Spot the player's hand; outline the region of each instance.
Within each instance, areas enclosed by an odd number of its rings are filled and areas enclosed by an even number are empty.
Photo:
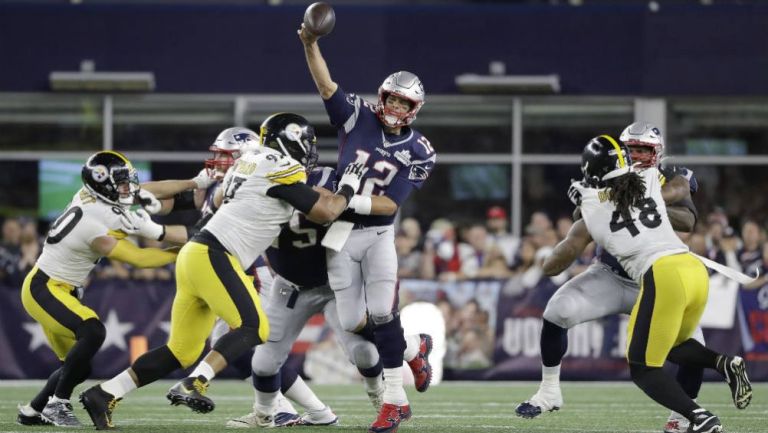
[[[162,207],[162,203],[158,200],[154,194],[147,190],[143,189],[139,189],[136,195],[137,202],[150,214],[155,214],[159,213]]]
[[[353,190],[355,192],[357,192],[360,186],[361,180],[362,178],[368,170],[363,163],[359,162],[353,162],[348,165],[344,171],[344,173],[341,178],[338,185],[338,189],[345,185],[349,185]]]
[[[213,170],[210,170],[204,167],[192,180],[196,185],[196,189],[206,189],[210,186],[216,181],[215,176],[212,175]]]
[[[308,31],[305,27],[303,22],[300,27],[297,31],[300,39],[304,45],[312,45],[318,40],[318,36],[314,35]]]
[[[139,209],[134,211],[124,211],[121,216],[122,231],[131,235],[136,235],[155,240],[161,240],[165,233],[165,227],[152,221],[150,215],[143,209]]]

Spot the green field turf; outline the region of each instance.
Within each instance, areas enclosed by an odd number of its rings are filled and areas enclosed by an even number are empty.
[[[521,382],[448,382],[432,388],[425,394],[408,391],[414,414],[413,419],[401,425],[400,432],[440,432],[463,433],[529,432],[660,433],[669,411],[655,404],[630,383],[564,383],[565,406],[562,411],[546,414],[531,421],[514,416],[514,405],[532,395],[537,384]],[[252,391],[246,382],[220,380],[213,383],[208,393],[218,405],[214,412],[204,415],[192,413],[186,407],[169,407],[164,395],[171,382],[161,382],[132,393],[117,408],[114,419],[121,432],[221,432],[226,420],[249,412],[252,404]],[[720,416],[726,432],[750,433],[768,432],[768,384],[757,384],[751,406],[743,411],[736,410],[731,403],[727,386],[723,383],[705,383],[699,401],[706,407]],[[341,424],[336,427],[292,427],[290,432],[364,432],[376,416],[360,385],[324,386],[313,387],[321,398],[339,415]],[[37,432],[41,433],[65,430],[45,427],[26,427],[15,424],[16,404],[30,399],[42,382],[0,382],[0,431]],[[74,409],[82,422],[91,422],[78,402]],[[86,429],[68,429],[64,431],[91,431],[92,427]],[[78,386],[77,393],[86,388]]]

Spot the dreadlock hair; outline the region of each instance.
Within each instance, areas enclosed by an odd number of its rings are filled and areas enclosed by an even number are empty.
[[[636,208],[640,207],[642,199],[645,197],[646,187],[644,180],[635,172],[628,173],[605,181],[606,186],[610,188],[609,193],[609,198],[616,206],[617,210],[623,213],[628,213],[632,207]]]

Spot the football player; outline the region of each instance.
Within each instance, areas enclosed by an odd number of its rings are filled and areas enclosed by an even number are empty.
[[[188,377],[177,383],[168,391],[167,398],[175,405],[184,405],[197,412],[206,413],[214,410],[214,402],[205,395],[209,382],[232,361],[255,346],[267,340],[269,328],[252,281],[245,275],[243,268],[251,264],[272,242],[279,233],[282,224],[287,223],[295,207],[317,222],[326,223],[334,220],[348,205],[366,169],[359,163],[350,164],[341,178],[336,194],[321,195],[305,184],[306,170],[314,165],[317,158],[314,128],[300,115],[289,113],[271,115],[262,125],[262,129],[279,131],[278,139],[267,144],[271,148],[241,156],[224,179],[223,194],[225,205],[214,214],[199,233],[181,249],[176,265],[177,290],[171,312],[171,330],[168,343],[141,356],[129,368],[112,379],[88,389],[79,396],[97,429],[113,428],[112,415],[117,401],[136,388],[149,384],[177,369],[189,367],[200,355],[217,316],[225,320],[232,330],[218,341]]]
[[[385,380],[384,402],[378,416],[368,430],[373,433],[395,432],[400,422],[411,417],[411,410],[402,383],[402,359],[406,345],[399,317],[391,311],[396,298],[397,258],[394,242],[393,219],[399,207],[413,190],[421,187],[435,165],[436,155],[431,143],[421,134],[410,126],[424,103],[424,88],[418,76],[406,71],[397,72],[387,77],[378,89],[378,104],[372,104],[353,94],[348,94],[333,81],[315,37],[302,26],[298,31],[310,73],[324,102],[331,123],[337,127],[340,144],[338,162],[339,171],[352,162],[362,163],[369,169],[350,205],[354,212],[343,216],[344,223],[336,222],[322,241],[328,248],[328,264],[329,283],[335,294],[340,322],[346,331],[359,331],[366,326],[367,316],[373,322],[375,343],[382,360]],[[368,312],[358,307],[363,299]]]
[[[598,261],[590,266],[587,271],[575,277],[562,286],[548,302],[544,313],[541,338],[542,380],[539,390],[533,397],[516,408],[516,415],[528,418],[536,417],[544,411],[553,411],[562,407],[563,401],[559,385],[561,361],[567,349],[567,330],[578,324],[619,313],[629,314],[639,292],[639,285],[630,279],[615,257],[611,256],[603,247],[598,249]],[[672,167],[662,170],[665,180],[662,191],[668,204],[667,212],[674,227],[681,231],[692,231],[698,213],[689,196],[697,190],[696,179],[688,169]],[[626,127],[619,138],[629,147],[636,169],[658,167],[664,151],[663,137],[658,128],[646,122],[636,122]],[[681,383],[692,398],[696,397],[701,384],[702,370],[694,366],[682,366],[680,373]],[[671,433],[677,433],[673,428],[687,429],[687,420],[681,417],[673,418],[664,429]],[[698,327],[694,336],[703,342],[702,332]]]
[[[304,326],[311,316],[322,312],[352,363],[356,365],[364,380],[366,390],[376,410],[381,408],[383,391],[382,366],[378,352],[372,343],[373,335],[360,335],[343,330],[338,318],[334,293],[328,285],[325,249],[320,243],[328,228],[310,221],[304,215],[295,212],[289,224],[283,228],[275,244],[266,251],[269,261],[276,273],[265,308],[265,312],[270,322],[270,339],[256,348],[252,361],[253,383],[256,390],[256,399],[253,412],[228,422],[227,427],[271,427],[295,424],[304,425],[329,425],[337,423],[337,417],[327,406],[314,396],[303,403],[308,412],[288,422],[287,414],[279,412],[278,392],[285,377],[283,366],[293,344]],[[406,336],[407,347],[404,356],[414,375],[417,388],[428,386],[431,375],[431,368],[428,359],[432,344],[431,339],[427,334]],[[313,170],[308,176],[308,184],[323,187],[319,192],[328,194],[335,189],[336,175],[333,169],[326,167]],[[366,308],[360,299],[361,304],[357,308]]]
[[[564,241],[557,245],[554,254],[545,260],[544,273],[555,276],[571,263],[563,257],[572,259],[593,239],[617,259],[632,280],[640,283],[640,292],[631,312],[628,331],[627,357],[633,382],[654,400],[689,420],[688,432],[722,432],[719,418],[698,405],[677,382],[672,381],[661,368],[667,358],[679,365],[688,364],[714,369],[724,376],[730,387],[733,401],[737,408],[744,409],[750,404],[752,394],[743,359],[714,353],[692,337],[706,305],[708,294],[708,273],[701,258],[688,252],[687,246],[675,235],[667,213],[661,187],[664,177],[654,166],[639,172],[633,169],[629,148],[606,134],[590,140],[582,155],[582,170],[585,180],[574,182],[571,187],[584,217],[576,222]],[[723,266],[707,263],[716,270],[722,271]]]
[[[82,169],[83,188],[76,193],[66,210],[51,226],[45,241],[42,252],[35,265],[25,278],[21,293],[24,308],[42,327],[50,346],[62,363],[61,367],[51,374],[43,388],[29,404],[19,407],[18,422],[25,425],[48,424],[64,427],[75,427],[81,425],[73,413],[70,398],[74,387],[85,380],[91,372],[91,360],[103,343],[106,329],[94,311],[81,303],[84,285],[89,273],[103,256],[139,267],[159,267],[174,261],[177,253],[155,248],[140,248],[125,239],[126,233],[120,230],[125,219],[133,219],[134,215],[128,210],[140,188],[136,172],[130,161],[118,151],[100,151],[89,157]],[[153,223],[155,233],[165,233],[163,227]]]

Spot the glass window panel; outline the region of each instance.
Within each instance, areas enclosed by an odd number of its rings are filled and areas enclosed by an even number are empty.
[[[497,205],[501,206],[509,212],[510,200],[511,166],[504,164],[438,164],[420,190],[415,190],[401,208],[403,217],[415,217],[424,225],[438,218],[448,218],[455,221],[483,221],[487,207]]]
[[[574,206],[568,198],[567,192],[572,179],[582,179],[582,175],[578,163],[573,164],[551,165],[523,165],[522,188],[523,193],[522,202],[522,225],[523,229],[530,222],[531,216],[534,212],[544,212],[554,223],[560,216],[570,216],[574,210]]]
[[[668,104],[668,131],[666,139],[667,153],[679,155],[735,155],[768,154],[768,101],[724,99],[713,100],[707,99],[691,99],[689,100],[670,100]]]
[[[591,138],[601,134],[619,135],[626,126],[634,121],[634,107],[632,99],[602,98],[527,98],[523,99],[523,153],[551,153],[580,154],[584,146]]]
[[[103,143],[102,96],[94,95],[30,94],[0,94],[0,151],[29,151],[52,150],[58,151],[75,150],[93,150],[100,149]]]
[[[178,150],[199,152],[206,151],[220,132],[234,124],[234,96],[151,96],[116,96],[114,100],[114,148],[120,150],[149,151],[171,151]]]
[[[693,198],[699,212],[699,221],[704,222],[707,214],[711,212],[716,208],[722,208],[733,224],[738,226],[743,218],[755,218],[764,228],[768,218],[768,197],[765,193],[768,189],[768,170],[763,166],[738,166],[684,165],[693,170],[699,187]]]
[[[20,214],[37,215],[38,205],[38,165],[37,161],[0,161],[0,215],[15,215]]]

